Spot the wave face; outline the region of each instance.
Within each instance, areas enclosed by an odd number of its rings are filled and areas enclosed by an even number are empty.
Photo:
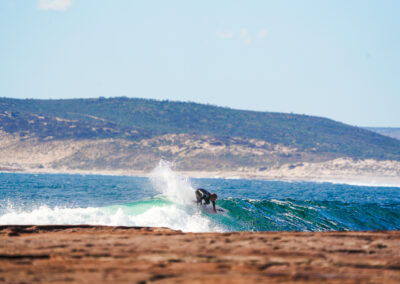
[[[228,230],[245,230],[268,231],[300,231],[353,230],[400,230],[400,209],[398,204],[393,207],[384,207],[373,204],[366,204],[362,205],[354,203],[344,203],[335,201],[331,202],[327,201],[321,202],[310,201],[286,200],[253,200],[232,199],[221,201],[221,206],[229,210],[229,214],[225,218],[224,222]]]
[[[0,174],[0,224],[76,224],[167,227],[188,232],[237,231],[299,231],[354,230],[400,230],[400,188],[370,187],[316,183],[297,183],[245,180],[207,179],[190,179],[182,177],[173,172],[167,163],[161,162],[148,178],[96,176],[60,175]],[[204,187],[217,192],[220,197],[217,202],[218,206],[226,210],[225,213],[215,214],[194,203],[194,190],[198,187]]]

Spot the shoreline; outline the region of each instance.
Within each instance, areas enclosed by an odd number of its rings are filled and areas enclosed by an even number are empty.
[[[387,177],[366,175],[356,176],[348,176],[345,178],[335,175],[319,176],[303,176],[271,175],[263,175],[251,173],[245,173],[237,171],[221,172],[209,171],[181,171],[177,170],[176,173],[182,176],[190,178],[228,179],[241,179],[254,180],[271,181],[294,182],[307,182],[322,183],[343,184],[359,186],[382,187],[400,187],[400,177]],[[126,176],[147,178],[151,176],[151,172],[132,170],[75,170],[37,169],[16,169],[14,170],[0,170],[0,173],[31,174],[55,174],[78,175],[92,175],[115,176]]]
[[[400,231],[338,232],[240,232],[218,233],[184,233],[165,228],[137,227],[117,227],[78,225],[49,225],[41,226],[27,225],[23,226],[3,225],[0,229],[0,278],[3,283],[35,282],[37,283],[64,282],[83,283],[212,283],[322,283],[400,283]]]

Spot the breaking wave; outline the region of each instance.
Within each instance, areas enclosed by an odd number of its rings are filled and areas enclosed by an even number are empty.
[[[212,214],[195,204],[194,195],[194,188],[189,179],[180,176],[173,172],[169,164],[161,161],[152,173],[149,179],[152,188],[155,193],[150,197],[135,201],[105,206],[67,206],[61,202],[52,206],[48,204],[28,208],[23,206],[18,206],[11,201],[0,204],[0,224],[33,224],[37,225],[54,224],[83,224],[98,225],[167,227],[187,232],[240,231],[297,231],[366,230],[400,230],[400,205],[397,201],[383,204],[334,201],[286,199],[260,199],[227,198],[220,200],[216,204],[227,211],[219,214]]]

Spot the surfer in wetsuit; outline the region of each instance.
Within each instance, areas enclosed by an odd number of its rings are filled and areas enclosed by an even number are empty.
[[[197,202],[198,204],[202,204],[203,200],[204,201],[204,205],[206,205],[210,204],[210,200],[212,203],[214,212],[217,213],[215,205],[215,201],[217,198],[218,197],[217,194],[213,193],[212,194],[207,191],[207,190],[200,188],[198,189],[197,189],[195,193]]]

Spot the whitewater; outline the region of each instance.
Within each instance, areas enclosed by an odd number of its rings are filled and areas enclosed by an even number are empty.
[[[360,230],[400,230],[400,187],[374,187],[326,183],[218,179],[192,179],[178,175],[171,168],[169,163],[161,161],[148,178],[143,177],[84,175],[40,174],[22,174],[0,173],[0,225],[20,224],[33,225],[58,224],[83,224],[98,225],[166,227],[187,232],[260,231],[315,231]],[[198,186],[218,194],[217,206],[226,209],[225,213],[213,214],[196,205],[194,192]]]

